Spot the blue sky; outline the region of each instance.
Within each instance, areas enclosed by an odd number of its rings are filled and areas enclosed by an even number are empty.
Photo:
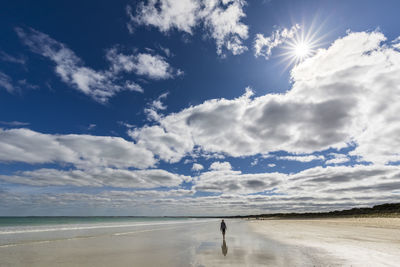
[[[194,215],[263,213],[281,211],[321,211],[397,201],[400,190],[398,163],[400,159],[400,122],[397,115],[400,110],[400,35],[397,19],[398,1],[328,1],[148,0],[142,1],[86,1],[82,3],[67,1],[16,1],[0,4],[1,41],[0,47],[0,215]]]

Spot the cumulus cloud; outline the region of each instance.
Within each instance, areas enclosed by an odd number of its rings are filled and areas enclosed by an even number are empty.
[[[203,165],[202,165],[198,163],[194,163],[191,170],[194,171],[200,171],[204,169]]]
[[[241,19],[246,16],[243,10],[243,8],[246,2],[242,0],[235,0],[225,1],[227,0],[217,1],[210,0],[204,2],[204,10],[201,11],[205,26],[208,28],[213,39],[215,39],[217,47],[217,54],[221,55],[224,48],[232,52],[233,55],[237,55],[242,53],[247,50],[247,47],[243,45],[242,41],[248,38],[248,26],[242,23]]]
[[[144,148],[138,146],[133,143],[118,137],[100,136],[71,134],[67,135],[45,134],[26,129],[12,129],[6,130],[0,128],[0,162],[22,162],[31,164],[46,163],[65,163],[72,164],[80,168],[88,169],[92,167],[107,167],[126,168],[130,167],[145,168],[153,166],[156,162],[152,153]]]
[[[153,56],[148,54],[144,54],[140,53],[137,57],[138,65],[137,63],[136,72],[140,75],[144,75],[154,79],[163,79],[171,77],[171,75],[169,72],[170,67],[168,63],[160,56]]]
[[[282,160],[294,161],[305,162],[310,162],[316,160],[322,161],[326,158],[322,155],[301,155],[299,156],[282,156],[277,158],[277,159]]]
[[[240,54],[247,50],[247,47],[243,45],[243,40],[248,39],[248,26],[241,22],[241,19],[245,17],[243,9],[246,3],[244,0],[232,0],[228,1],[222,0],[185,0],[181,1],[165,0],[148,0],[146,3],[142,2],[138,5],[134,13],[131,6],[128,5],[126,10],[129,18],[128,29],[132,34],[135,25],[144,25],[156,27],[162,32],[166,33],[174,29],[192,34],[195,27],[202,24],[209,34],[216,42],[218,55],[223,55],[225,49],[236,55]]]
[[[329,48],[318,50],[315,55],[295,66],[291,72],[293,84],[291,90],[284,94],[269,94],[255,98],[249,89],[243,96],[231,100],[223,99],[208,100],[203,103],[163,117],[156,125],[132,130],[128,133],[140,144],[159,155],[161,159],[176,162],[196,148],[208,153],[221,153],[235,157],[248,156],[282,150],[294,154],[309,154],[331,148],[339,149],[355,143],[356,149],[350,154],[361,156],[363,160],[382,163],[400,160],[400,141],[397,137],[400,130],[400,124],[396,116],[400,111],[400,80],[400,52],[389,45],[383,44],[385,36],[379,32],[350,33],[334,42]]]
[[[257,158],[255,159],[251,162],[251,166],[254,166],[258,164],[258,159]]]
[[[168,107],[164,105],[162,101],[164,99],[168,96],[168,93],[169,92],[161,94],[156,100],[154,100],[149,104],[147,106],[144,110],[148,120],[151,121],[159,121],[162,117],[163,116],[159,114],[159,110],[160,111],[164,110]]]
[[[273,189],[282,181],[281,177],[285,175],[277,173],[249,174],[244,174],[240,171],[234,171],[230,169],[230,164],[226,162],[224,163],[219,163],[218,166],[212,166],[208,172],[203,172],[195,183],[194,190],[199,191],[220,193],[241,194],[260,192]]]
[[[171,215],[172,205],[181,198],[193,196],[193,190],[177,189],[168,191],[150,190],[124,191],[110,190],[112,191],[104,191],[94,194],[78,192],[56,193],[41,193],[41,194],[25,192],[26,193],[14,192],[0,191],[0,197],[4,205],[0,205],[0,210],[1,214],[16,215],[32,215],[36,216],[41,215],[80,215],[84,216],[93,215],[124,215],[128,214],[153,215]]]
[[[340,164],[345,163],[350,161],[350,159],[347,155],[343,154],[335,153],[329,153],[330,159],[325,162],[326,165],[336,164]]]
[[[189,132],[179,132],[179,129],[176,129],[176,131],[170,132],[164,128],[157,125],[154,126],[146,126],[139,128],[132,129],[128,130],[128,135],[134,139],[139,146],[144,147],[156,154],[163,160],[170,163],[174,163],[179,161],[189,152],[193,150],[194,144]]]
[[[290,176],[286,183],[282,186],[282,190],[291,196],[307,196],[315,198],[333,197],[338,193],[342,198],[378,197],[387,197],[389,196],[394,197],[400,185],[399,179],[400,171],[396,166],[373,166],[357,165],[353,167],[341,166],[323,168],[319,167],[312,168]]]
[[[350,33],[338,39],[328,48],[318,50],[314,55],[295,66],[291,73],[292,89],[284,94],[272,94],[256,97],[248,90],[244,95],[234,99],[214,99],[159,118],[154,125],[128,129],[128,134],[134,139],[135,143],[119,138],[84,135],[58,135],[44,134],[25,129],[0,130],[0,162],[51,163],[73,164],[74,169],[68,170],[43,169],[18,172],[8,176],[3,174],[1,180],[32,185],[55,185],[68,184],[78,186],[120,186],[146,188],[171,185],[178,186],[184,181],[192,181],[194,187],[189,191],[160,192],[110,193],[83,196],[106,207],[157,207],[164,210],[189,213],[219,214],[222,207],[233,213],[328,210],[396,201],[400,190],[400,171],[398,167],[382,164],[400,160],[400,141],[398,137],[400,125],[397,115],[400,111],[400,52],[390,44],[386,43],[384,35],[379,32]],[[177,162],[187,155],[226,155],[237,157],[267,154],[274,151],[286,151],[298,160],[316,159],[312,153],[330,148],[339,149],[350,144],[356,148],[350,154],[375,163],[370,165],[316,167],[294,174],[272,173],[245,173],[233,169],[229,162],[215,162],[195,179],[159,170],[132,171],[129,167],[146,168],[154,166],[157,161],[154,156],[167,162]],[[59,195],[31,196],[38,203],[43,199],[60,200],[59,204],[79,205],[76,194]],[[348,155],[338,153],[325,156],[327,165],[344,163]],[[18,196],[0,190],[1,199],[8,203],[13,199],[17,202]],[[132,199],[135,194],[154,196],[148,202]],[[156,101],[149,105],[156,110],[163,110],[165,104]],[[213,196],[193,197],[194,191],[211,192]],[[29,197],[17,203],[29,203]]]
[[[121,71],[129,72],[133,72],[139,75],[145,76],[151,79],[164,79],[171,78],[176,74],[171,66],[161,56],[142,53],[135,55],[127,55],[120,53],[115,47],[107,51],[106,58],[110,61],[111,65],[110,70],[105,70],[97,71],[84,65],[83,61],[70,49],[65,45],[53,39],[49,36],[33,29],[25,30],[21,28],[16,28],[16,32],[25,45],[29,47],[32,52],[39,54],[51,60],[55,63],[55,71],[65,83],[99,102],[105,102],[111,97],[121,91],[127,90],[132,91],[143,92],[142,86],[130,80],[123,80],[120,74]],[[179,74],[183,71],[179,70]]]
[[[395,200],[400,188],[400,170],[394,166],[371,166],[357,165],[353,167],[341,166],[323,168],[319,167],[312,168],[295,174],[269,173],[245,174],[239,171],[225,170],[212,170],[201,174],[195,182],[194,188],[196,191],[213,192],[231,196],[238,200],[240,195],[247,195],[246,199],[253,200],[258,197],[258,204],[271,205],[278,202],[283,211],[292,209],[286,204],[298,202],[296,207],[302,210],[312,210],[315,204],[326,205],[330,208],[336,205],[339,207],[338,203],[345,202],[348,207],[360,204],[359,200],[364,198],[372,203],[379,201]],[[247,201],[244,205],[250,205]]]
[[[133,72],[139,75],[147,77],[151,79],[159,80],[160,79],[166,79],[181,75],[182,71],[178,70],[174,70],[170,65],[165,59],[165,58],[159,55],[154,55],[146,53],[139,53],[136,55],[131,54],[127,55],[122,53],[115,47],[108,50],[106,56],[107,60],[111,63],[113,72],[116,73],[123,71],[128,72]]]
[[[132,30],[133,25],[130,23],[135,23],[157,27],[161,32],[167,32],[171,29],[175,29],[189,33],[192,33],[192,28],[196,25],[198,18],[197,13],[200,8],[200,3],[195,0],[183,0],[181,1],[165,0],[160,1],[156,0],[149,0],[146,5],[143,1],[138,6],[136,12],[136,16],[132,16],[132,7],[128,5],[127,8],[127,13],[131,20],[128,24]]]
[[[232,169],[232,167],[230,163],[228,162],[213,162],[210,166],[209,170],[220,171],[228,171]]]
[[[393,47],[397,49],[400,49],[400,36],[396,38],[391,42]]]
[[[32,171],[19,171],[11,175],[0,175],[0,179],[8,182],[24,184],[36,186],[63,186],[67,185],[78,186],[101,187],[108,186],[126,188],[145,188],[168,187],[174,187],[178,186],[184,181],[190,181],[190,177],[172,173],[159,169],[137,170],[118,169],[108,168],[90,168],[85,170],[76,169],[70,170],[46,169],[39,169]]]
[[[262,34],[257,34],[254,40],[254,44],[255,56],[257,57],[262,55],[265,59],[269,59],[272,54],[272,49],[279,46],[289,39],[292,39],[300,28],[301,27],[297,24],[288,29],[286,28],[276,30],[269,36],[267,36],[267,37]]]
[[[251,214],[275,212],[291,212],[331,210],[373,205],[397,201],[400,188],[400,170],[395,166],[369,166],[358,165],[351,167],[345,166],[317,167],[294,174],[271,173],[247,174],[238,171],[226,170],[222,171],[211,170],[203,173],[193,181],[194,185],[193,190],[179,189],[173,189],[165,191],[153,190],[143,190],[130,192],[124,191],[104,191],[96,194],[80,193],[49,193],[33,194],[16,192],[0,191],[0,196],[3,204],[0,208],[3,214],[10,214],[16,211],[25,213],[45,207],[44,214],[49,214],[49,210],[58,210],[62,207],[63,212],[69,207],[75,215],[81,206],[94,207],[89,212],[96,211],[103,215],[107,212],[116,212],[122,214],[133,211],[137,214],[141,212],[148,215],[165,214],[197,215],[202,214],[221,214],[221,208],[228,214]],[[117,178],[116,183],[132,185],[152,186],[153,179],[145,175],[139,175],[128,173],[123,175],[116,171]],[[107,179],[107,170],[103,175],[99,174],[99,180],[86,180],[99,185],[112,183]],[[36,178],[24,172],[15,175],[20,179],[31,178],[23,182],[31,183]],[[177,183],[188,178],[173,174],[164,173]],[[71,182],[68,178],[74,179],[71,174],[57,173],[61,180]],[[215,193],[210,196],[192,196],[197,191]],[[46,175],[39,175],[44,178],[44,184],[48,180]],[[135,181],[144,177],[144,183]],[[90,178],[90,171],[83,180]],[[18,207],[7,211],[7,207]],[[114,176],[114,169],[109,174]],[[88,213],[87,207],[83,212]],[[56,178],[52,183],[57,183]]]

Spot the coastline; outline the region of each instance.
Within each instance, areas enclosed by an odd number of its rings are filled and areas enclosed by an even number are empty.
[[[0,246],[0,266],[148,266],[396,266],[400,259],[400,249],[398,245],[400,238],[400,218],[368,218],[280,219],[275,218],[262,220],[227,219],[228,232],[224,241],[219,230],[219,220],[200,220],[190,223],[177,222],[173,223],[101,228],[101,232],[84,229],[78,230],[62,230],[54,232],[44,232],[33,234],[29,232],[23,234],[34,240]],[[1,236],[16,236],[21,234],[5,234]]]
[[[225,240],[219,231],[219,220],[205,222],[157,226],[145,226],[132,229],[122,229],[118,232],[88,236],[76,236],[72,238],[66,238],[55,240],[38,241],[0,247],[0,266],[97,266],[182,266],[310,266],[321,266],[335,261],[329,255],[318,253],[319,249],[306,249],[285,244],[266,238],[253,231],[249,222],[245,220],[227,220],[228,229]]]

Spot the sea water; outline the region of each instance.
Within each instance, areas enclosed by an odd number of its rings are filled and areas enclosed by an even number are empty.
[[[56,240],[75,238],[87,238],[104,235],[110,235],[133,231],[138,231],[150,228],[157,228],[185,223],[191,223],[203,221],[202,219],[186,218],[154,217],[101,217],[92,216],[90,217],[0,217],[0,246],[12,246],[26,243],[43,242],[48,242]]]

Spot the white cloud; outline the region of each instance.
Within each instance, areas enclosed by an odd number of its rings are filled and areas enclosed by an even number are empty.
[[[140,53],[136,55],[133,54],[129,55],[124,54],[118,51],[115,47],[108,50],[106,54],[107,61],[108,59],[112,65],[113,72],[117,73],[121,71],[129,72],[133,72],[139,75],[145,76],[151,79],[159,80],[160,79],[166,79],[181,75],[179,70],[175,71],[165,59],[164,57],[158,55],[154,55],[145,53]]]
[[[101,214],[117,213],[123,215],[129,213],[153,215],[168,214],[194,215],[205,214],[221,214],[221,209],[226,214],[251,214],[275,212],[286,212],[317,211],[343,209],[398,201],[400,169],[396,166],[367,166],[357,165],[353,167],[339,166],[322,168],[317,167],[290,175],[277,173],[244,174],[239,171],[209,171],[203,173],[193,181],[195,186],[192,190],[176,189],[164,191],[155,190],[125,191],[105,191],[95,194],[71,193],[33,193],[8,192],[0,189],[0,196],[3,204],[0,208],[1,214],[10,214],[17,211],[24,215],[30,212],[34,212],[48,215],[50,211],[70,211],[76,216],[77,212]],[[153,179],[146,175],[131,174],[128,170],[124,175],[117,171],[107,171],[103,174],[99,173],[99,177],[93,180],[89,179],[96,171],[86,174],[82,174],[84,183],[92,183],[100,186],[112,183],[106,175],[117,175],[116,183],[132,186],[140,185],[150,189],[153,185]],[[44,177],[44,183],[58,183],[57,179],[51,180],[47,174],[39,175],[39,171],[33,175],[23,172],[15,175],[20,179],[31,179],[18,181],[30,184],[34,181],[40,183],[36,177]],[[56,173],[61,176],[60,180],[72,184],[75,180],[70,173]],[[177,183],[188,178],[168,173],[163,173]],[[193,197],[195,190],[218,194],[213,196]],[[165,179],[161,178],[162,183]]]
[[[62,81],[99,102],[105,102],[117,93],[124,90],[142,92],[144,92],[140,85],[132,81],[126,80],[124,81],[120,75],[120,71],[131,72],[145,76],[151,79],[166,79],[181,75],[181,70],[174,70],[164,58],[158,55],[153,55],[144,53],[140,53],[136,55],[127,55],[120,53],[115,47],[107,51],[106,58],[110,61],[111,65],[110,70],[97,71],[83,65],[83,61],[71,50],[65,45],[53,39],[47,35],[33,29],[25,30],[16,27],[16,31],[21,40],[35,53],[39,54],[51,60],[56,64],[55,71],[60,77]]]
[[[140,87],[125,86],[116,82],[117,78],[112,72],[106,71],[96,71],[90,68],[83,66],[83,63],[81,59],[75,55],[75,53],[63,44],[53,39],[47,35],[33,29],[26,31],[21,28],[16,28],[16,31],[21,40],[34,52],[50,59],[56,64],[55,71],[61,78],[63,82],[68,84],[99,102],[106,102],[110,97],[123,90],[129,90],[142,91],[140,90],[135,90]],[[133,85],[132,81],[129,85]]]
[[[296,32],[300,29],[300,26],[297,24],[288,29],[286,28],[275,30],[270,36],[266,37],[262,34],[257,34],[254,43],[255,55],[256,57],[261,56],[265,57],[265,59],[269,59],[272,53],[272,49],[279,46],[285,42],[286,40],[291,39],[295,36]]]
[[[379,32],[351,33],[335,41],[329,48],[318,50],[316,54],[295,66],[291,72],[293,84],[291,90],[284,94],[269,94],[254,98],[249,90],[242,96],[232,100],[222,99],[207,100],[203,103],[163,117],[157,125],[136,129],[129,133],[136,141],[156,154],[160,155],[161,159],[178,161],[184,156],[190,154],[193,149],[207,153],[218,153],[236,157],[262,154],[282,150],[294,154],[309,154],[331,148],[340,149],[354,142],[358,147],[350,154],[361,156],[365,160],[380,163],[400,160],[400,141],[397,137],[400,127],[396,115],[400,113],[400,52],[387,45],[380,45],[386,38]],[[173,148],[169,140],[175,140],[177,147]]]
[[[162,116],[163,115],[159,114],[159,111],[164,110],[168,107],[162,103],[162,100],[166,98],[168,96],[168,92],[160,95],[157,99],[152,101],[144,110],[144,112],[146,115],[148,120],[151,121],[157,121],[161,120]]]
[[[214,168],[207,172],[203,172],[195,183],[194,190],[199,191],[220,193],[239,194],[244,194],[261,192],[274,189],[281,181],[284,175],[276,173],[250,174],[244,174],[239,171],[232,171],[226,167],[218,169]]]
[[[2,72],[0,72],[0,88],[4,88],[7,92],[12,93],[17,90],[13,84],[11,77]]]
[[[138,62],[137,69],[137,73],[140,75],[144,75],[154,79],[163,79],[171,77],[171,75],[168,71],[170,67],[169,65],[162,57],[158,56],[154,56],[147,54],[139,54],[137,57]]]
[[[71,170],[43,169],[39,169],[32,171],[19,171],[11,175],[0,175],[0,179],[8,182],[39,186],[66,186],[64,185],[80,186],[101,187],[106,186],[126,188],[144,188],[171,187],[179,186],[184,181],[189,181],[192,179],[187,176],[179,175],[159,169],[137,170],[133,170],[106,168],[91,168],[84,170],[77,169]]]
[[[95,167],[108,167],[125,168],[129,167],[144,168],[152,166],[156,163],[152,153],[146,149],[118,137],[100,136],[70,134],[68,135],[44,134],[26,129],[12,129],[6,130],[0,128],[0,162],[22,162],[31,164],[46,163],[68,163],[84,169]]]
[[[185,159],[183,163],[186,164],[192,163],[194,161],[191,159]]]
[[[326,165],[335,164],[340,164],[345,163],[349,161],[350,161],[350,159],[347,155],[336,153],[330,153],[329,155],[331,158],[325,162]]]
[[[157,112],[158,111],[149,107],[144,109],[144,113],[146,114],[147,120],[152,121],[159,121],[161,119],[161,115]]]
[[[94,128],[98,125],[95,124],[89,124],[87,128],[89,130],[95,129]]]
[[[9,93],[18,93],[23,89],[36,89],[39,87],[38,86],[31,84],[24,79],[16,81],[15,81],[8,75],[0,71],[0,89],[4,89]]]
[[[206,26],[210,31],[212,38],[216,40],[217,50],[217,54],[223,55],[223,47],[232,52],[233,55],[237,55],[246,51],[247,47],[243,45],[242,41],[248,38],[248,26],[242,23],[241,19],[246,16],[243,10],[243,8],[246,2],[242,0],[222,1],[209,0],[204,2],[205,7],[202,11],[202,15],[204,18],[204,22]]]
[[[132,9],[128,4],[127,9],[127,13],[131,20],[128,24],[131,29],[134,27],[132,23],[154,26],[163,32],[167,32],[172,29],[175,29],[189,33],[192,33],[192,28],[196,25],[198,18],[197,14],[200,8],[200,2],[196,0],[182,0],[178,1],[170,0],[148,0],[146,5],[144,2],[139,4],[136,10],[136,16],[132,16]]]
[[[137,127],[135,125],[121,121],[118,121],[118,124],[123,126],[129,129]]]
[[[316,54],[297,65],[291,72],[293,84],[291,90],[284,94],[253,97],[250,91],[234,100],[216,99],[161,117],[154,126],[147,126],[128,130],[137,143],[118,138],[84,135],[67,135],[45,134],[25,129],[0,130],[0,162],[49,163],[71,164],[76,168],[68,171],[45,169],[15,173],[11,176],[2,176],[3,180],[32,184],[95,186],[119,186],[149,188],[172,185],[177,186],[184,180],[192,180],[188,177],[164,172],[155,174],[158,170],[134,171],[128,167],[145,168],[154,166],[157,162],[153,154],[168,162],[176,162],[188,155],[228,155],[237,157],[261,154],[281,150],[294,154],[308,154],[329,148],[339,148],[354,144],[356,148],[351,154],[376,163],[383,163],[399,160],[400,141],[398,137],[400,125],[397,115],[400,111],[400,52],[384,42],[386,38],[379,32],[350,33],[334,42],[329,48],[318,50]],[[207,214],[218,213],[223,207],[233,213],[250,213],[262,211],[323,210],[394,201],[398,199],[400,187],[398,166],[373,165],[317,167],[294,174],[270,173],[248,174],[233,170],[229,162],[214,162],[208,169],[193,180],[193,191],[162,193],[152,192],[114,193],[86,196],[88,200],[110,207],[143,205],[148,208],[158,203],[160,209],[183,212],[190,210]],[[61,196],[34,196],[30,199],[21,200],[23,204],[39,203],[42,199],[61,199],[60,203],[78,203],[77,195],[65,194]],[[194,190],[212,192],[223,195],[207,197],[190,197]],[[152,201],[139,202],[131,197],[136,194],[153,195]],[[8,202],[18,197],[0,190],[1,199]],[[332,154],[325,158],[337,162],[348,155]],[[154,109],[163,110],[162,101],[151,103]],[[167,198],[174,194],[187,197],[185,201]]]
[[[214,170],[202,173],[195,182],[194,189],[198,191],[221,193],[236,200],[244,200],[240,195],[253,194],[252,196],[246,196],[247,200],[235,207],[253,205],[258,203],[260,210],[269,209],[276,205],[282,210],[291,210],[290,203],[297,206],[292,210],[310,210],[326,207],[331,209],[345,203],[347,208],[355,206],[367,201],[374,204],[382,201],[395,200],[398,196],[400,171],[396,166],[369,166],[357,165],[353,167],[342,166],[332,167],[316,167],[295,174],[267,173],[245,174],[239,171],[225,170]],[[213,206],[221,205],[220,198],[208,204]],[[202,198],[196,198],[197,201],[202,202]],[[264,192],[270,192],[274,194],[263,194]]]
[[[399,36],[392,41],[392,46],[397,49],[400,49],[400,36]]]
[[[231,164],[228,162],[213,162],[210,166],[210,168],[208,169],[215,171],[230,171],[232,168]]]
[[[294,161],[305,162],[310,162],[316,160],[317,160],[321,161],[325,159],[325,157],[321,155],[315,156],[317,155],[303,155],[299,156],[282,156],[277,158],[277,159],[282,160]]]
[[[20,57],[13,56],[1,50],[0,51],[0,60],[13,63],[24,65],[26,64],[26,59],[24,57],[18,56]]]
[[[0,124],[14,127],[20,127],[29,125],[31,123],[16,121],[0,121]]]
[[[203,165],[202,165],[198,163],[194,163],[191,170],[194,171],[200,171],[204,169]]]
[[[138,84],[132,81],[126,81],[124,85],[125,88],[130,91],[134,91],[142,93],[144,92],[143,88]]]
[[[378,196],[383,197],[394,196],[395,191],[399,189],[400,183],[398,178],[400,174],[399,169],[395,166],[371,166],[357,165],[353,167],[341,166],[323,168],[319,167],[312,168],[290,176],[286,183],[282,185],[281,190],[286,192],[289,196],[307,196],[316,198],[333,197],[339,193],[342,198],[346,198],[374,197]]]
[[[124,215],[133,213],[143,215],[171,215],[171,206],[181,198],[190,197],[194,192],[190,190],[179,189],[175,190],[164,191],[152,190],[124,191],[103,191],[97,194],[83,193],[36,193],[4,192],[0,191],[0,197],[4,205],[0,205],[0,213],[11,215],[32,215],[36,216],[41,215],[80,215],[84,216],[93,215]],[[150,211],[155,213],[148,213]]]
[[[162,99],[164,99],[168,96],[168,92],[166,93],[164,93],[160,95],[157,99],[153,101],[151,106],[158,110],[165,110],[167,107],[162,103]]]
[[[164,47],[160,45],[159,47],[164,53],[167,57],[171,57],[174,56],[172,52],[171,52],[169,48]]]
[[[268,167],[272,168],[276,166],[276,164],[271,163],[267,165]]]
[[[216,42],[218,55],[224,55],[224,48],[236,55],[240,54],[247,50],[247,47],[243,45],[243,40],[248,39],[248,26],[242,23],[241,19],[245,17],[243,9],[246,3],[244,0],[183,0],[179,1],[167,0],[148,0],[146,4],[142,1],[138,6],[133,16],[132,7],[127,6],[127,13],[130,20],[127,27],[132,34],[134,25],[146,25],[156,27],[162,32],[166,33],[174,29],[192,34],[195,27],[202,23],[209,34]]]
[[[192,150],[194,145],[190,137],[189,133],[185,132],[180,132],[176,131],[172,132],[167,132],[163,127],[157,126],[145,126],[141,128],[132,129],[128,130],[128,135],[132,137],[136,142],[140,146],[145,148],[151,151],[155,154],[159,155],[160,159],[168,162],[173,163],[180,161],[182,157]]]

